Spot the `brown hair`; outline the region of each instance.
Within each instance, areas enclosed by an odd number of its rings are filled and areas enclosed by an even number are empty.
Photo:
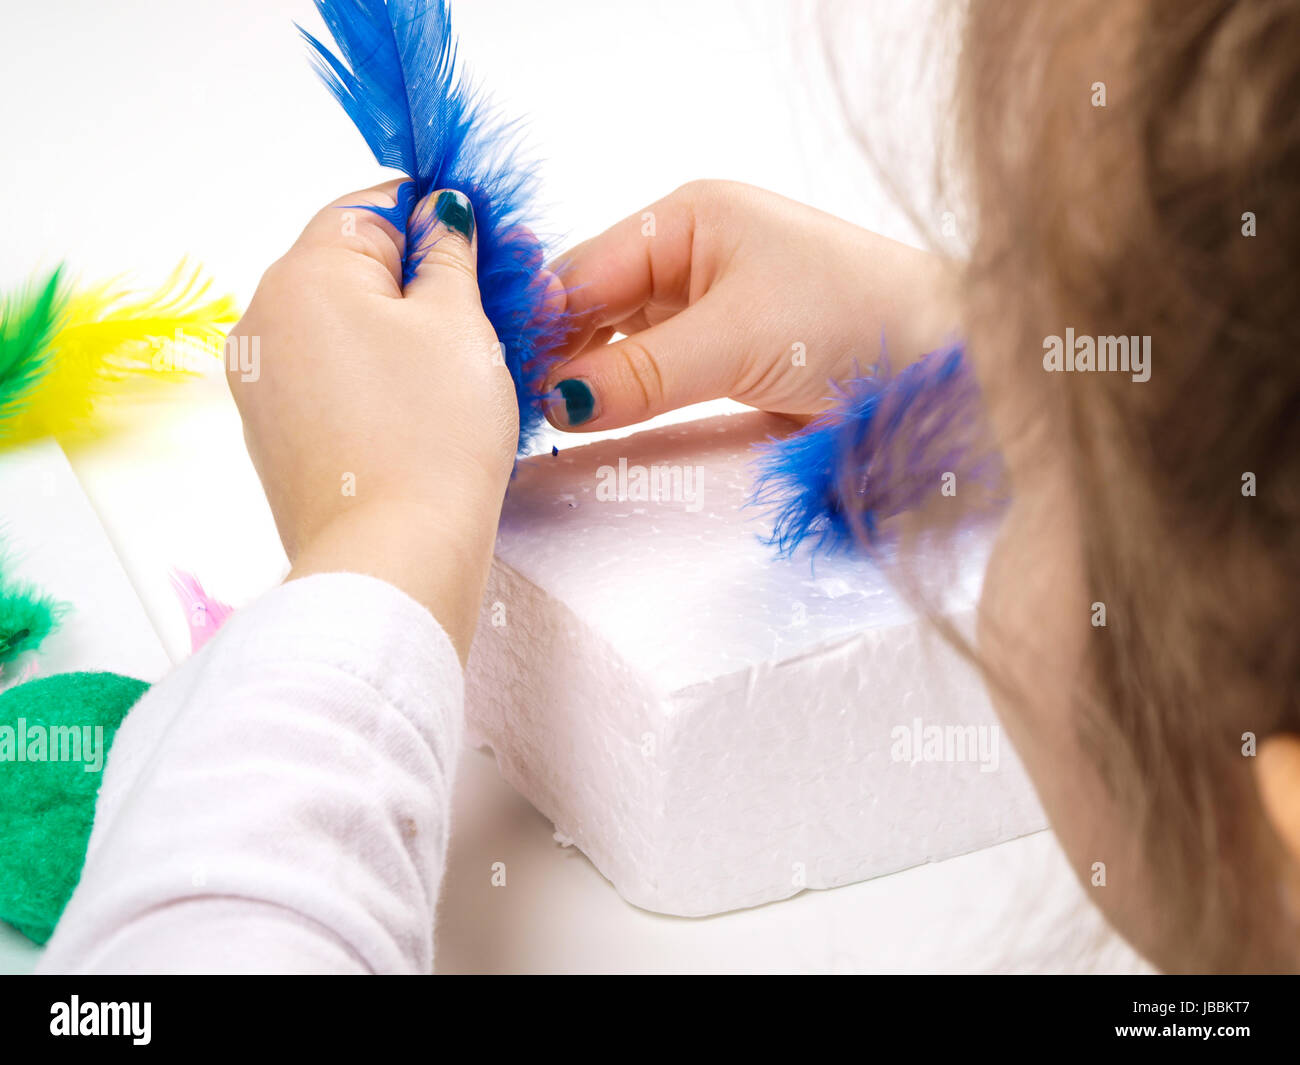
[[[1078,696],[1078,736],[1122,808],[1137,812],[1153,896],[1165,899],[1163,940],[1179,944],[1159,962],[1170,968],[1293,968],[1296,945],[1279,937],[1278,845],[1262,819],[1243,749],[1245,737],[1300,730],[1300,642],[1294,621],[1300,580],[1300,325],[1290,306],[1300,288],[1300,232],[1295,182],[1300,173],[1300,5],[1282,0],[1085,0],[1051,3],[976,0],[965,14],[956,76],[953,148],[964,166],[969,254],[961,282],[971,343],[996,342],[998,376],[985,380],[990,403],[1006,388],[1031,389],[1037,418],[1023,430],[1065,455],[1081,517],[1078,529],[1090,598],[1107,606],[1105,633],[1087,642],[1087,690]],[[1142,383],[1123,373],[1048,374],[1042,368],[1044,338],[1069,326],[1081,334],[1150,336],[1151,377]],[[937,186],[951,187],[945,162]]]
[[[1244,735],[1299,729],[1300,658],[1293,607],[1300,594],[1300,419],[1300,325],[1288,304],[1300,287],[1300,243],[1293,183],[1300,167],[1296,119],[1300,96],[1300,12],[1293,3],[1192,0],[1178,3],[975,4],[970,11],[959,89],[978,220],[966,285],[972,322],[1003,313],[1010,292],[1020,304],[1018,352],[1040,357],[1043,337],[1071,325],[1084,335],[1142,334],[1151,336],[1152,379],[1141,384],[1122,374],[1028,374],[1072,459],[1089,589],[1109,610],[1106,637],[1088,641],[1093,698],[1079,716],[1083,740],[1126,805],[1140,811],[1151,876],[1188,940],[1185,964],[1217,968],[1295,963],[1273,955],[1277,914],[1266,890],[1275,842],[1266,837],[1242,752]],[[1109,94],[1103,108],[1088,91],[1099,82]],[[1251,473],[1257,495],[1242,492]]]

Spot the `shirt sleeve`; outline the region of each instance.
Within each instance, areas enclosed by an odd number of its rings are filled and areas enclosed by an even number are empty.
[[[372,577],[330,573],[288,582],[233,616],[207,645],[148,691],[123,722],[110,749],[81,880],[38,967],[44,972],[431,972],[435,908],[445,860],[452,785],[463,732],[463,679],[454,646],[430,613],[399,590]]]

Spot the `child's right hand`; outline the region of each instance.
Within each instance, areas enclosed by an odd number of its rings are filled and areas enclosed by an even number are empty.
[[[765,410],[799,416],[813,415],[827,407],[831,380],[842,380],[875,364],[883,337],[891,362],[900,366],[948,340],[954,321],[941,297],[947,276],[941,260],[812,208],[744,184],[716,181],[692,182],[567,253],[554,266],[568,292],[566,305],[580,323],[545,382],[549,391],[558,387],[564,401],[553,404],[549,417],[558,428],[591,431],[627,425],[691,403],[726,397]],[[609,343],[616,331],[627,338]]]
[[[383,578],[429,608],[465,659],[475,629],[504,492],[514,464],[519,413],[510,376],[500,361],[496,335],[480,304],[471,208],[458,193],[431,193],[415,210],[433,213],[425,256],[415,280],[402,286],[403,234],[358,203],[392,207],[399,181],[345,196],[317,214],[292,249],[267,271],[247,312],[230,336],[246,351],[258,351],[254,374],[230,364],[228,377],[243,423],[250,455],[264,486],[294,577],[341,571]]]

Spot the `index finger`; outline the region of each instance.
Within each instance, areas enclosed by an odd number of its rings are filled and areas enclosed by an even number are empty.
[[[581,350],[597,330],[623,322],[650,303],[678,310],[689,304],[695,240],[695,211],[688,199],[674,194],[627,218],[558,257],[550,266],[565,290],[565,309],[578,326],[564,346],[570,354]]]

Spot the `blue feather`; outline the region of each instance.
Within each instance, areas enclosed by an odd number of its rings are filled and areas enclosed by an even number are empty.
[[[814,553],[834,553],[852,546],[860,536],[873,542],[884,519],[916,507],[939,494],[944,473],[960,471],[963,481],[996,488],[1001,464],[984,437],[979,388],[960,344],[935,350],[893,376],[883,355],[874,372],[837,387],[837,403],[804,429],[783,439],[771,438],[763,447],[751,504],[771,508],[775,514],[773,530],[766,542],[787,558],[804,544]]]
[[[516,157],[517,124],[502,121],[462,78],[446,0],[314,0],[339,54],[302,28],[318,73],[358,128],[379,163],[402,171],[413,180],[402,185],[395,208],[371,208],[405,233],[404,284],[414,277],[427,246],[410,215],[417,202],[432,191],[448,188],[463,192],[473,204],[478,242],[478,278],[483,308],[501,343],[505,362],[514,380],[520,415],[519,453],[523,454],[545,418],[541,385],[567,330],[564,314],[546,303],[542,248],[522,223],[531,210],[535,187],[534,172]]]

